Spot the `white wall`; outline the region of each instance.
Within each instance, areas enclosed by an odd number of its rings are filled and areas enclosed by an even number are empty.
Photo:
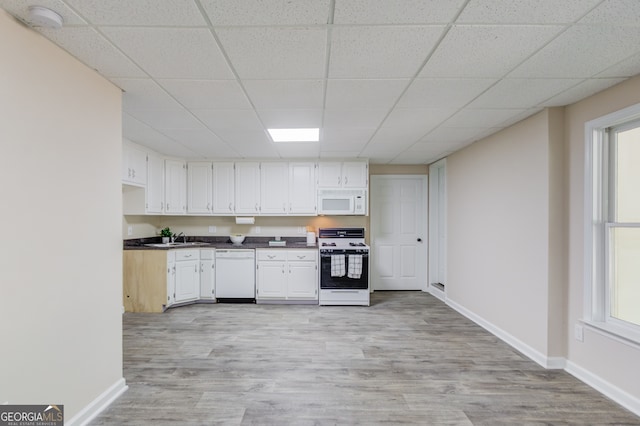
[[[121,197],[120,174],[121,150],[121,91],[39,35],[0,10],[0,141],[1,147],[0,168],[2,236],[3,246],[0,257],[1,282],[0,335],[2,339],[2,361],[0,365],[0,403],[64,404],[66,420],[70,420],[108,389],[125,388],[122,376],[122,330]]]
[[[549,190],[550,184],[549,161],[550,155],[548,117],[549,111],[545,111],[447,157],[447,213],[448,257],[446,295],[449,300],[484,320],[489,324],[531,348],[543,357],[550,354],[548,330],[549,310]]]

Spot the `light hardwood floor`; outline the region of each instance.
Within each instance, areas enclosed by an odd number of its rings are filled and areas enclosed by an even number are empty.
[[[565,372],[545,370],[427,293],[416,292],[377,292],[372,295],[372,307],[336,307],[220,304],[216,305],[196,305],[174,309],[162,314],[124,314],[124,375],[130,389],[90,424],[95,425],[151,424],[156,425],[332,425],[337,424],[494,425],[607,425],[640,425],[640,419]]]

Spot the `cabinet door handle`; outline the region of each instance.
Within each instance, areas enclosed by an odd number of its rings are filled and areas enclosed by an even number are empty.
[[[186,254],[188,255],[184,255],[184,257],[189,257],[193,256],[190,254]]]
[[[194,265],[194,272],[198,273],[196,272],[198,272],[197,265]]]
[[[306,257],[303,255],[297,255],[297,258],[299,259],[303,259]]]
[[[348,178],[346,175],[344,179],[344,184],[347,185],[348,183]]]
[[[275,257],[275,255],[268,255],[266,256],[270,259],[274,259]]]
[[[282,269],[282,273],[284,274],[285,273],[284,266]]]
[[[170,206],[168,202],[166,205],[166,209],[169,210],[170,210]]]
[[[338,176],[338,184],[342,183],[341,182],[341,176]]]
[[[256,202],[255,206],[255,210],[258,211],[258,205]]]
[[[283,203],[283,211],[286,212],[286,203]]]
[[[229,211],[232,211],[232,203],[229,203],[229,208],[228,206]]]

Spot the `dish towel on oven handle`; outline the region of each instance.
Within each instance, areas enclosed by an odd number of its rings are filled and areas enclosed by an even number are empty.
[[[345,276],[345,255],[331,255],[331,277],[341,277]]]
[[[348,260],[348,278],[356,279],[360,279],[362,274],[362,255],[349,255]]]

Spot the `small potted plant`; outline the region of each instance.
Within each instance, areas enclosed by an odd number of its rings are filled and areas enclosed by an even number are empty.
[[[160,231],[160,234],[162,238],[162,243],[165,244],[169,243],[172,236],[173,235],[169,227],[166,227]]]

